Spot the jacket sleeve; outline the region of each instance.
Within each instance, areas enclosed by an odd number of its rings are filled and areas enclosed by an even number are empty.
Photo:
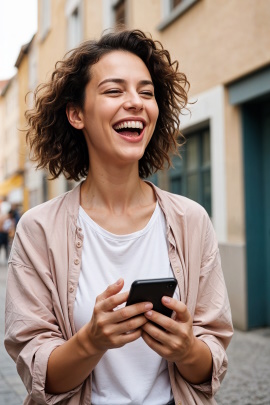
[[[55,300],[57,300],[57,287],[53,281],[48,263],[45,259],[46,249],[41,234],[39,239],[38,234],[31,235],[25,232],[20,224],[18,233],[15,237],[9,262],[7,283],[5,319],[5,348],[16,364],[18,372],[32,400],[40,404],[55,404],[74,395],[82,386],[61,395],[50,395],[45,392],[45,385],[48,359],[52,351],[68,339],[63,327],[61,329],[59,320],[61,316],[55,312]],[[30,260],[32,249],[35,256],[34,260]],[[39,262],[39,266],[32,266],[31,264]]]
[[[225,351],[230,341],[233,334],[233,330],[230,306],[222,270],[218,245],[213,227],[211,222],[207,215],[207,229],[205,236],[203,247],[198,290],[196,306],[193,321],[193,329],[195,336],[202,340],[209,348],[212,354],[213,364],[212,380],[204,384],[198,385],[193,385],[193,387],[202,392],[207,396],[213,396],[217,391],[227,371],[228,359]]]

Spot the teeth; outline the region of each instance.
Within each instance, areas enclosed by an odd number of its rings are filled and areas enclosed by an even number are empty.
[[[143,129],[143,123],[140,121],[125,121],[115,126],[114,129],[118,129],[129,128],[134,128]]]

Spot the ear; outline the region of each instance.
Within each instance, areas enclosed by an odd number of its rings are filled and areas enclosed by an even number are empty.
[[[71,103],[68,103],[66,107],[66,113],[69,123],[75,128],[80,130],[84,128],[83,116],[81,112],[80,108]]]

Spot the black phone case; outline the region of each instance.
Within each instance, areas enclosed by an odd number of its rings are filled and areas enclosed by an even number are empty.
[[[137,280],[132,283],[129,295],[127,301],[126,305],[131,305],[140,302],[151,302],[153,305],[153,310],[163,314],[169,317],[172,315],[172,310],[166,307],[162,304],[161,299],[163,296],[167,296],[172,297],[174,293],[175,289],[177,285],[177,280],[174,278],[162,278],[160,279],[155,279]]]

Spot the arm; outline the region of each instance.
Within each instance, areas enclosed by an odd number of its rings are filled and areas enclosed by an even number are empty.
[[[65,271],[61,276],[62,285],[55,283],[55,269],[51,268],[52,264],[48,259],[48,248],[47,241],[44,236],[43,229],[39,226],[33,229],[33,221],[27,217],[20,221],[13,245],[9,265],[6,294],[5,335],[5,345],[7,351],[16,363],[18,372],[33,401],[42,404],[51,404],[65,400],[73,396],[79,399],[81,387],[80,383],[89,375],[98,357],[106,350],[97,344],[95,340],[89,339],[83,329],[76,337],[72,338],[69,321],[68,309],[65,305],[66,290]],[[67,375],[74,375],[74,358],[77,363],[81,356],[85,363],[85,354],[88,358],[93,355],[93,362],[73,384],[60,388],[50,387],[50,378],[54,379],[54,371],[50,372],[55,366],[57,371],[61,370],[61,365],[57,356],[64,357],[63,367],[57,378],[66,366],[67,359],[72,353],[72,361],[68,364]],[[122,321],[127,317],[142,312],[141,307],[125,313],[118,311]],[[55,392],[59,394],[50,394],[45,390],[48,364],[52,366],[49,371],[49,377],[47,386],[50,392]],[[101,299],[97,308],[106,309],[105,300]],[[123,280],[117,287],[117,291],[120,291],[123,285]],[[138,323],[137,319],[134,323],[128,324],[135,328]],[[141,322],[145,322],[146,318],[142,317]],[[129,336],[130,340],[138,335]],[[121,299],[126,299],[124,292]],[[31,229],[27,229],[30,221]],[[88,332],[93,329],[84,328]],[[57,359],[57,366],[53,360]],[[97,340],[100,337],[96,334]]]
[[[119,293],[123,287],[124,283],[121,278],[118,282],[108,287],[106,291],[97,297],[96,303],[91,321],[83,327],[70,339],[65,343],[54,350],[49,359],[47,371],[46,388],[47,392],[56,394],[68,391],[74,388],[83,382],[92,371],[103,355],[108,349],[120,347],[141,337],[141,326],[146,323],[146,318],[141,314],[151,308],[153,304],[141,303],[137,304],[114,311],[112,310],[127,300],[128,292],[124,293]]]
[[[163,304],[174,311],[175,315],[174,319],[169,318],[153,311],[149,311],[145,313],[146,318],[162,326],[165,330],[165,332],[149,322],[143,326],[143,338],[147,344],[161,356],[167,360],[175,363],[179,371],[185,380],[193,384],[200,384],[211,379],[212,371],[212,355],[207,345],[194,336],[192,326],[192,319],[185,305],[175,299],[167,297],[162,297]]]
[[[207,228],[203,242],[201,265],[197,276],[194,270],[191,276],[198,279],[198,290],[190,289],[190,295],[195,302],[195,312],[192,318],[183,302],[178,304],[173,298],[169,304],[163,302],[165,306],[172,308],[176,313],[176,319],[169,320],[151,311],[145,314],[148,319],[153,319],[167,330],[166,334],[148,322],[143,328],[145,332],[143,337],[148,345],[169,361],[173,361],[182,377],[206,395],[213,395],[217,390],[226,372],[227,366],[227,358],[225,350],[231,338],[233,331],[230,308],[225,284],[221,268],[218,247],[210,219],[207,216]],[[171,321],[177,321],[177,325]]]

